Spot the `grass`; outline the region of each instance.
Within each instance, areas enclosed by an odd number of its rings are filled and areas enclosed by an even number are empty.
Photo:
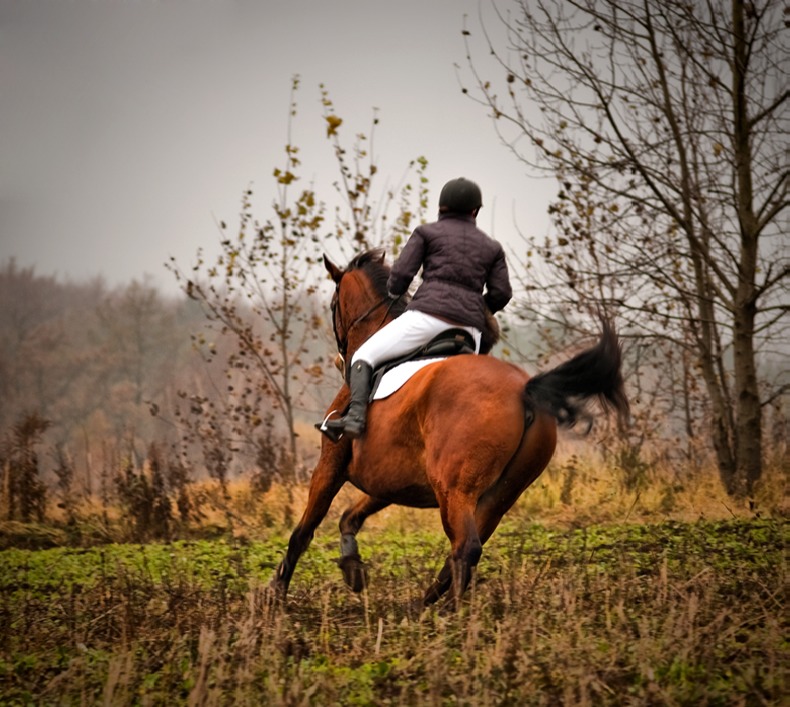
[[[359,539],[371,567],[371,588],[360,596],[346,591],[335,563],[337,539],[331,526],[321,532],[299,566],[286,607],[274,603],[265,587],[287,539],[277,532],[254,542],[223,540],[3,552],[0,569],[0,700],[4,705],[44,704],[325,705],[375,704],[486,705],[519,704],[779,704],[786,694],[788,626],[783,610],[785,524],[779,519],[764,519],[605,525],[567,531],[508,520],[487,547],[475,585],[460,613],[418,609],[417,602],[446,550],[446,541],[430,523],[404,534],[401,516]]]
[[[337,519],[354,491],[343,491],[299,564],[285,606],[274,601],[267,589],[307,490],[275,488],[259,499],[243,483],[232,487],[232,503],[176,543],[125,543],[124,525],[89,517],[75,537],[90,538],[90,547],[68,547],[73,531],[65,527],[5,524],[0,554],[0,705],[779,705],[787,702],[788,626],[785,602],[787,515],[784,475],[773,475],[750,501],[737,504],[723,494],[714,475],[697,474],[681,483],[674,473],[627,482],[571,456],[553,464],[515,506],[486,547],[474,585],[459,612],[418,606],[423,592],[440,567],[448,547],[436,512],[391,508],[370,519],[358,540],[371,574],[370,588],[359,596],[346,590],[335,562],[338,555]]]

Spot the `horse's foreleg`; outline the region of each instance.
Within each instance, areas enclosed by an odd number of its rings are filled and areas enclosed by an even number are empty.
[[[284,558],[278,567],[272,583],[273,588],[281,598],[286,595],[298,559],[311,543],[315,530],[327,514],[333,500],[345,481],[345,455],[342,449],[333,447],[324,449],[311,479],[307,504],[300,520],[290,537],[287,550]]]
[[[357,534],[368,517],[388,506],[389,502],[366,495],[342,514],[340,524],[341,542],[341,556],[338,563],[343,573],[345,583],[355,592],[361,592],[367,585],[367,570],[360,556],[356,539]]]

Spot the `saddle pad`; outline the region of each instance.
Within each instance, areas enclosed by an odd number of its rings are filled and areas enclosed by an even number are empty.
[[[373,400],[378,400],[386,398],[401,388],[416,372],[429,365],[444,360],[445,356],[440,358],[423,359],[405,362],[385,373],[381,380],[378,387],[373,396]]]

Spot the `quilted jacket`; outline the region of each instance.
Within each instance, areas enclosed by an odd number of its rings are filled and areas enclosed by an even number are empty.
[[[422,266],[422,281],[407,309],[417,310],[443,319],[453,324],[475,327],[483,331],[485,325],[485,308],[497,313],[511,300],[512,292],[504,252],[500,244],[476,227],[473,215],[441,214],[436,222],[422,225],[415,229],[392,268],[388,283],[389,292],[395,296],[404,294]]]

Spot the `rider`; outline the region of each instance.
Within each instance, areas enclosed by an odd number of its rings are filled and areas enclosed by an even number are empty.
[[[395,299],[406,293],[414,277],[422,266],[422,282],[404,313],[375,333],[359,347],[352,358],[348,381],[351,393],[350,407],[343,418],[324,422],[327,428],[356,439],[364,433],[373,368],[378,364],[417,350],[443,331],[458,327],[465,329],[474,337],[476,353],[480,350],[481,333],[485,326],[486,308],[493,313],[503,309],[512,295],[504,252],[500,244],[476,227],[476,217],[482,205],[482,194],[477,184],[465,178],[457,178],[446,183],[440,194],[437,222],[417,226],[392,268],[388,283],[390,297]]]

